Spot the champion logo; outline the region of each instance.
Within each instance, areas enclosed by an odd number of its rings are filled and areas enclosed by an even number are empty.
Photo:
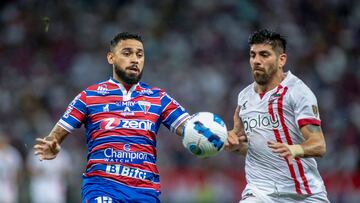
[[[123,147],[124,150],[129,152],[130,150],[131,152],[131,145],[129,144],[124,144]]]
[[[98,86],[97,91],[98,95],[99,94],[105,95],[110,93],[109,92],[106,84],[101,84],[103,85]]]

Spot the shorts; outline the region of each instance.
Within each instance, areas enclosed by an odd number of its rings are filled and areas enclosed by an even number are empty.
[[[279,195],[272,193],[274,194],[268,194],[265,192],[260,190],[254,186],[248,184],[242,194],[242,198],[239,203],[290,203],[288,202],[297,203],[315,203],[313,202],[320,203],[330,203],[330,202],[327,197],[327,192],[325,191],[313,194],[310,196],[299,196],[301,197],[294,195],[293,197],[289,196]]]
[[[82,189],[82,203],[129,203],[127,202],[136,203],[160,203],[159,196],[161,192],[150,189],[145,189],[135,188],[129,187],[125,185],[117,183],[108,179],[103,178],[99,177],[84,177]]]

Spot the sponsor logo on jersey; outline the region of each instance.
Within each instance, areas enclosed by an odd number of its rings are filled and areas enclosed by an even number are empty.
[[[154,124],[154,123],[151,122],[146,120],[129,120],[117,118],[106,118],[101,122],[100,127],[102,129],[109,130],[117,128],[137,129],[142,130],[146,130],[150,131],[152,128]]]
[[[99,85],[96,92],[99,94],[104,95],[109,94],[109,92],[106,84],[103,84]]]
[[[129,177],[138,179],[145,180],[146,178],[147,172],[144,171],[139,169],[130,167],[124,166],[117,164],[113,165],[107,165],[106,168],[106,173],[112,174],[113,175],[117,175]]]
[[[140,90],[140,94],[145,95],[149,95],[153,94],[153,91],[150,89],[142,89],[144,90]]]
[[[247,118],[243,119],[244,127],[246,132],[251,132],[254,130],[252,129],[261,128],[268,128],[277,129],[280,125],[279,119],[277,114],[275,114],[275,119],[273,120],[270,115],[266,114],[257,114],[259,115],[255,117]]]
[[[129,144],[124,144],[123,149],[124,150],[116,150],[112,148],[108,148],[104,150],[104,156],[105,156],[104,160],[108,162],[128,163],[137,164],[143,164],[143,162],[147,160],[147,158],[148,154],[141,152],[132,152],[131,149],[131,145]]]
[[[131,109],[130,107],[132,107],[137,103],[133,101],[119,101],[115,103],[117,105],[115,106],[124,107],[124,109],[119,111],[122,116],[135,115],[135,114]]]
[[[119,106],[124,107],[122,106],[128,107],[132,107],[137,103],[134,101],[118,101],[117,103],[116,101],[116,106]]]
[[[71,112],[73,109],[75,104],[79,99],[81,95],[82,94],[78,94],[72,101],[65,112],[63,116],[64,118],[68,118],[69,117]]]

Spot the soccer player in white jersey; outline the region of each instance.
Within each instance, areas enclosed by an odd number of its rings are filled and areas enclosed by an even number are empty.
[[[0,130],[0,203],[13,203],[18,202],[19,197],[18,193],[18,189],[20,173],[22,169],[22,158],[20,152],[8,142],[10,142],[8,135],[4,131]]]
[[[255,81],[240,92],[238,96],[238,104],[234,116],[234,127],[229,133],[227,149],[231,151],[236,151],[246,156],[245,167],[247,184],[242,194],[241,203],[302,202],[314,203],[329,202],[323,181],[318,171],[315,157],[322,157],[326,151],[325,141],[321,127],[316,97],[308,87],[298,78],[289,71],[285,72],[284,67],[286,63],[287,56],[285,52],[286,48],[286,40],[279,34],[265,29],[254,32],[249,38],[251,70]]]

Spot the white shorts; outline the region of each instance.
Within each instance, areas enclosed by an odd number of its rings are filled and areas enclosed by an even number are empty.
[[[239,203],[290,203],[288,202],[297,203],[295,202],[302,203],[330,203],[330,201],[328,200],[326,191],[325,191],[308,196],[293,198],[295,197],[286,196],[273,194],[269,194],[265,192],[260,190],[256,187],[248,184],[244,190],[242,194],[242,198]]]

